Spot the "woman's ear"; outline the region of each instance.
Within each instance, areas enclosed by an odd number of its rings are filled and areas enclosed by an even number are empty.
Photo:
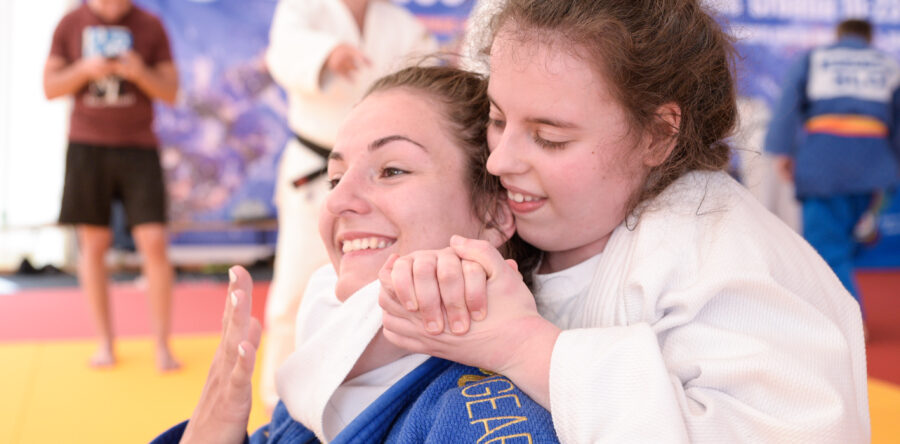
[[[488,241],[491,245],[498,249],[501,246],[512,237],[515,231],[515,221],[510,209],[505,200],[501,200],[496,203],[493,211],[489,211],[485,218],[486,222],[486,228],[482,232],[481,238]]]
[[[680,129],[681,117],[681,111],[679,106],[675,102],[670,102],[662,105],[657,109],[656,116],[661,120],[660,124],[665,125],[665,130],[666,136],[649,144],[644,159],[644,164],[649,167],[655,167],[660,165],[665,162],[676,145]]]

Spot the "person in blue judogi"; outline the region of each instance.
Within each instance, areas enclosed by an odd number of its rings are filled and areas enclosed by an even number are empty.
[[[877,240],[876,217],[884,207],[891,190],[897,185],[900,150],[896,132],[900,123],[900,66],[892,56],[871,46],[872,25],[862,20],[845,20],[837,26],[837,43],[813,49],[806,53],[790,68],[781,97],[775,108],[765,141],[765,149],[776,156],[776,167],[782,179],[794,183],[802,208],[802,229],[804,237],[826,261],[857,301],[862,302],[853,274],[853,263],[860,244]]]

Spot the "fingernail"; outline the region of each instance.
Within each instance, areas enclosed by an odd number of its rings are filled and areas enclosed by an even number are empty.
[[[456,246],[457,246],[463,243],[463,239],[461,236],[457,235],[452,235],[450,240],[450,244]]]
[[[240,356],[243,357],[246,355],[246,352],[240,343],[238,346],[238,351]]]
[[[435,333],[439,331],[438,324],[434,321],[429,321],[426,326],[426,330],[430,332]]]
[[[236,275],[232,269],[229,269],[228,271],[230,284],[231,283],[235,283],[237,279]]]
[[[473,313],[472,314],[472,318],[477,321],[485,320],[486,314],[485,310],[479,310]]]
[[[455,333],[462,333],[465,329],[464,325],[461,321],[457,321],[452,323],[451,330]]]
[[[232,292],[231,295],[231,301],[233,306],[236,306],[238,302],[238,300],[237,296],[235,292]]]
[[[406,306],[407,310],[410,311],[416,311],[417,309],[416,305],[415,303],[411,301],[407,301]]]

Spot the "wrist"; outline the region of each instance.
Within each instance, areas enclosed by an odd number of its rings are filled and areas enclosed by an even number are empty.
[[[520,327],[523,333],[511,354],[511,358],[505,366],[500,369],[499,373],[507,377],[534,400],[549,410],[550,406],[549,395],[549,379],[552,354],[557,340],[562,330],[543,318],[538,316],[524,319]]]
[[[549,366],[553,348],[561,330],[550,322],[539,316],[535,315],[521,320],[515,329],[517,333],[511,355],[502,368],[504,374],[533,370],[535,365],[541,365],[544,361]]]
[[[136,66],[131,70],[130,75],[127,79],[141,87],[145,87],[148,76],[148,69],[144,66]]]
[[[74,65],[75,71],[79,80],[85,83],[93,80],[93,74],[90,68],[89,62],[87,63],[86,59],[79,59]]]

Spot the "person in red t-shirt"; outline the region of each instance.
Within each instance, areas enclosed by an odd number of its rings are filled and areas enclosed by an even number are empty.
[[[114,340],[109,309],[105,255],[111,244],[110,215],[112,200],[122,200],[142,262],[153,314],[157,364],[161,371],[177,369],[180,365],[172,355],[168,342],[170,327],[173,272],[167,254],[166,195],[158,153],[158,142],[152,128],[154,98],[174,104],[178,87],[178,78],[166,33],[159,19],[133,5],[131,0],[89,0],[60,20],[54,33],[50,52],[44,68],[43,86],[48,99],[71,95],[75,99],[70,121],[65,179],[59,223],[75,225],[79,244],[78,272],[81,288],[88,296],[99,332],[99,349],[90,361],[92,365],[102,367],[115,365]]]

